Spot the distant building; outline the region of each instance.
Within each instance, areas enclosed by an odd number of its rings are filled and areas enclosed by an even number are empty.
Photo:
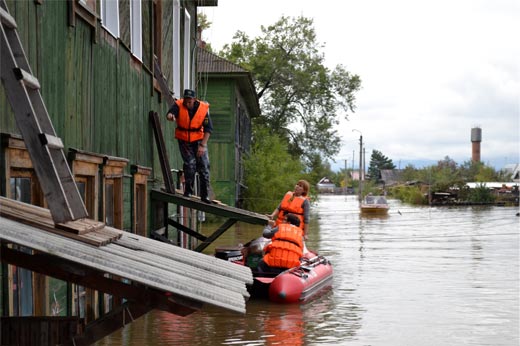
[[[381,170],[381,179],[383,182],[385,186],[392,186],[397,184],[401,182],[401,180],[402,170],[396,169],[388,169],[386,170]]]
[[[511,164],[505,165],[503,169],[506,173],[511,174],[511,180],[514,182],[520,182],[520,164],[516,163],[518,164]]]
[[[324,177],[317,183],[316,187],[317,186],[318,193],[334,193],[336,186],[329,178],[325,177]]]

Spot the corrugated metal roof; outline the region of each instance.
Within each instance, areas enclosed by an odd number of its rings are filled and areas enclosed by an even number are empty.
[[[246,288],[246,283],[252,283],[252,274],[249,268],[209,256],[126,232],[121,231],[121,238],[107,245],[97,247],[6,218],[0,216],[0,238],[4,240],[87,266],[106,273],[116,275],[144,285],[190,299],[242,313],[245,313],[245,302],[249,295]]]

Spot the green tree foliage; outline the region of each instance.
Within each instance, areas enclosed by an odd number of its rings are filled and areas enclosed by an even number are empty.
[[[287,149],[287,144],[265,127],[257,127],[253,133],[254,141],[249,156],[244,160],[245,176],[245,180],[247,188],[244,198],[244,207],[249,210],[261,213],[271,213],[281,200],[284,194],[289,190],[293,190],[297,181],[305,178],[303,165],[300,160],[294,158],[289,155]]]
[[[495,201],[495,198],[492,193],[490,189],[488,188],[483,184],[479,184],[478,186],[470,190],[469,195],[468,201],[474,203],[490,203]]]
[[[370,164],[368,170],[368,174],[371,180],[375,182],[381,181],[381,170],[388,169],[395,169],[395,165],[393,164],[392,160],[387,157],[377,150],[373,150],[371,155]]]
[[[393,188],[390,190],[392,197],[396,198],[406,203],[415,204],[427,204],[428,202],[427,196],[422,192],[419,186],[405,186],[403,187]]]
[[[401,180],[404,182],[410,182],[415,181],[418,179],[418,175],[417,173],[418,171],[413,165],[409,164],[401,171]]]
[[[231,44],[225,45],[220,55],[252,72],[255,85],[261,103],[262,115],[254,120],[255,124],[265,125],[275,134],[287,140],[289,153],[296,158],[305,157],[307,164],[312,164],[314,156],[319,154],[326,158],[332,157],[340,150],[340,139],[334,127],[338,124],[338,114],[342,111],[345,117],[355,110],[355,93],[362,87],[359,76],[351,74],[341,64],[330,70],[324,66],[324,56],[319,50],[323,46],[317,42],[312,19],[303,17],[291,18],[282,16],[275,24],[261,28],[262,35],[253,39],[240,30],[236,33]]]

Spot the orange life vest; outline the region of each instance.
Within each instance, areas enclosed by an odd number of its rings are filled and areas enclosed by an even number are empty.
[[[294,192],[288,191],[285,195],[280,204],[279,210],[278,217],[275,223],[277,226],[283,223],[285,215],[289,213],[295,214],[300,220],[300,227],[303,231],[304,227],[304,213],[303,204],[306,199],[304,196],[294,196]]]
[[[291,268],[300,265],[300,259],[303,254],[303,230],[291,224],[284,223],[278,226],[278,230],[274,235],[270,244],[265,249],[265,254],[263,258],[265,263],[272,267],[283,268]]]
[[[195,114],[191,120],[187,108],[183,104],[183,99],[175,101],[179,108],[179,113],[176,119],[177,126],[175,132],[175,138],[183,141],[190,142],[201,140],[204,136],[203,122],[209,109],[209,104],[204,102],[200,102],[197,110]]]

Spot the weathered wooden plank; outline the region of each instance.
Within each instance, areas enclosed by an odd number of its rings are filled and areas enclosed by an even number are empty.
[[[78,234],[84,234],[95,231],[99,230],[105,227],[105,223],[96,221],[89,219],[83,218],[77,220],[65,222],[66,223],[60,223],[56,224],[56,228],[62,229],[71,232]]]
[[[181,315],[186,315],[202,307],[202,303],[178,297],[174,300],[169,298],[162,292],[147,287],[125,283],[119,280],[112,279],[107,277],[95,269],[67,260],[47,254],[38,253],[30,254],[7,248],[2,248],[1,259],[7,263],[25,268],[35,272],[51,276],[61,280],[73,283],[119,297],[149,305],[155,308]]]
[[[229,262],[210,256],[205,255],[186,249],[150,239],[149,238],[137,237],[124,232],[121,238],[116,244],[134,249],[138,251],[145,251],[176,262],[184,263],[197,268],[203,268],[214,273],[231,277],[239,280],[243,280],[248,283],[252,283],[252,277],[251,270],[244,266],[237,266],[236,264]]]
[[[142,262],[142,251],[127,249],[129,256],[124,258],[114,253],[106,247],[94,247],[14,222],[4,218],[0,218],[0,238],[6,241],[15,243],[68,260],[85,265],[92,268],[133,281],[187,298],[239,312],[245,312],[245,305],[244,296],[241,292],[233,291],[233,287],[219,288],[214,285],[202,281],[198,278],[187,277],[186,273],[179,274],[170,269],[175,267],[177,263],[173,261],[165,268],[160,268]],[[228,264],[234,267],[228,267],[229,273],[239,266],[204,255],[191,252],[199,256],[199,260],[205,261],[218,260],[224,268]],[[132,235],[134,239],[147,239],[136,235]],[[215,275],[208,270],[208,275]]]
[[[243,295],[248,297],[249,295],[244,285],[240,282],[231,277],[219,275],[209,271],[204,268],[197,268],[190,264],[180,263],[176,263],[175,267],[170,267],[172,263],[171,259],[165,258],[149,252],[143,252],[139,257],[139,261],[141,264],[154,266],[154,267],[172,271],[173,272],[186,277],[200,280],[201,282],[214,285],[216,289],[230,289],[234,291],[239,292]],[[122,257],[126,257],[132,255],[125,246],[121,246],[122,243],[117,242],[106,246],[105,250]]]
[[[121,237],[122,231],[110,227],[106,227],[103,223],[88,219],[83,219],[79,221],[60,225],[55,225],[49,210],[44,208],[39,207],[9,199],[0,196],[0,215],[16,220],[20,222],[44,229],[50,232],[88,243],[92,245],[99,246],[105,245]]]

